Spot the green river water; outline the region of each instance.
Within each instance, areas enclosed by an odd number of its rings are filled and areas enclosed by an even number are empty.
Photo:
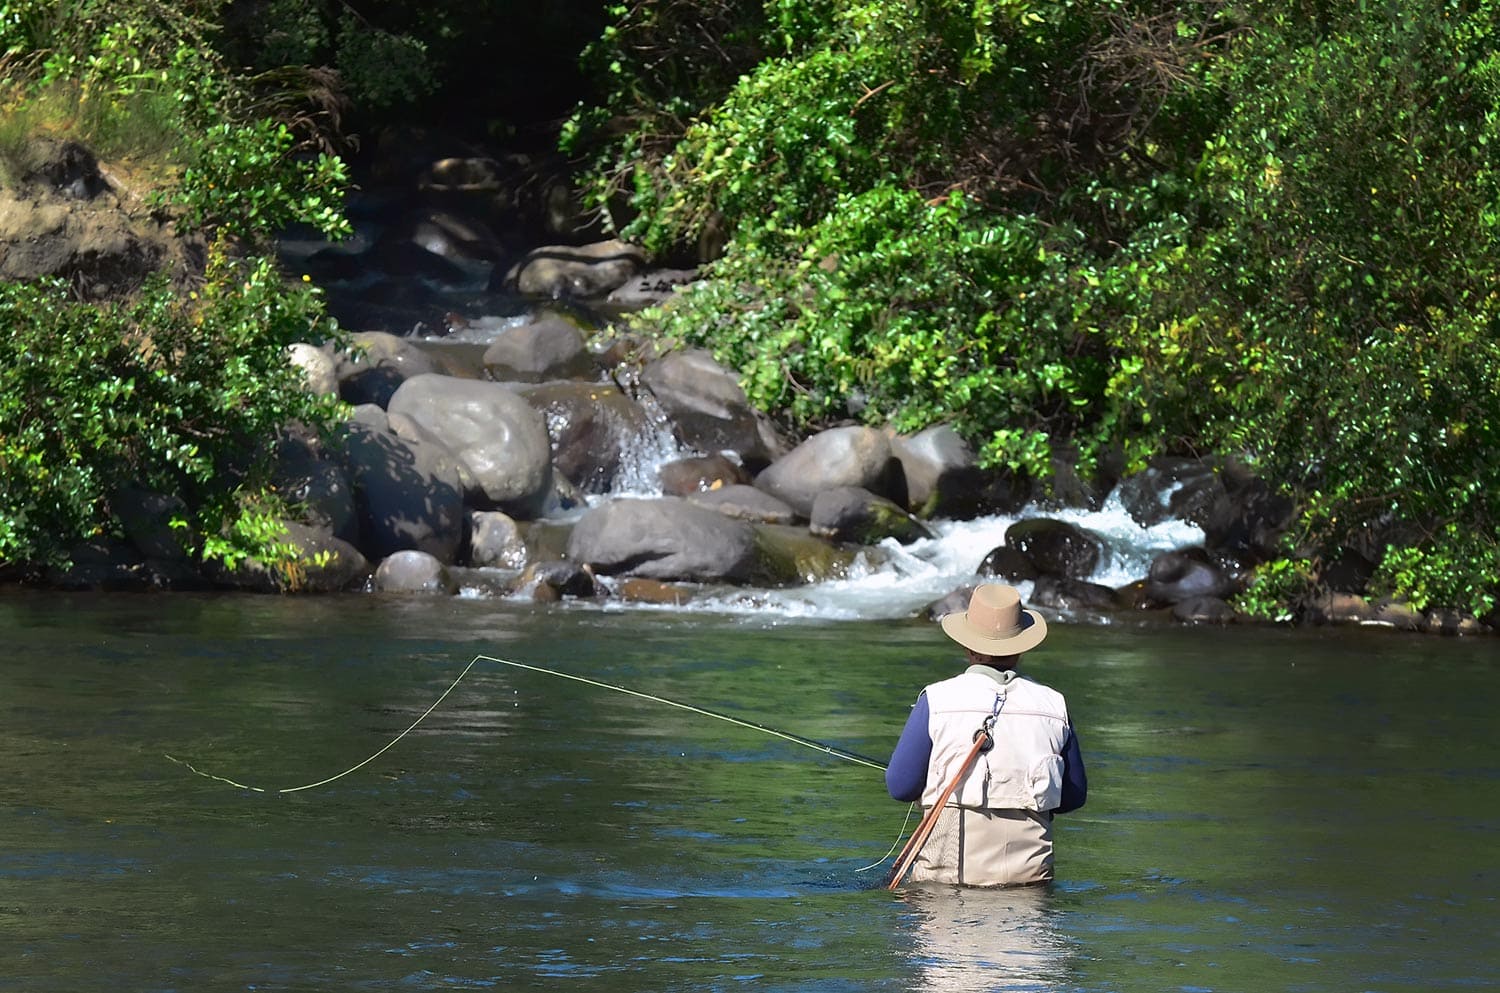
[[[0,594],[0,990],[28,992],[531,989],[597,991],[1436,991],[1500,987],[1500,737],[1493,732],[1497,644],[1359,631],[1199,630],[1058,624],[1023,670],[1067,694],[1091,775],[1089,805],[1058,823],[1058,883],[1042,891],[883,890],[882,856],[897,842],[907,808],[886,798],[879,771],[658,703],[483,662],[415,730],[369,764],[320,788],[277,794],[349,769],[411,726],[478,653],[553,667],[763,723],[884,760],[921,685],[956,671],[958,655],[933,624],[913,621],[794,621],[431,599],[67,595]],[[169,757],[269,792],[256,793],[198,775]]]

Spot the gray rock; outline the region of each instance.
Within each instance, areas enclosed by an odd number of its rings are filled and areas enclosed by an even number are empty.
[[[1172,608],[1172,615],[1178,622],[1193,624],[1228,624],[1234,622],[1237,616],[1235,610],[1225,601],[1217,596],[1194,596],[1175,603]]]
[[[751,405],[735,374],[721,366],[704,350],[687,350],[668,353],[645,366],[641,373],[641,380],[672,423],[684,444],[703,453],[733,451],[742,463],[754,471],[779,457],[787,449],[767,418]]]
[[[860,487],[904,506],[906,502],[905,486],[899,463],[893,456],[889,439],[884,433],[873,428],[852,426],[836,428],[815,434],[757,475],[754,485],[786,502],[802,517],[810,516],[814,501],[821,492],[841,486]]]
[[[818,494],[813,503],[808,527],[812,534],[838,542],[872,545],[891,537],[904,545],[923,538],[934,538],[933,532],[900,506],[863,488],[846,486],[829,489]]]
[[[752,522],[787,525],[793,523],[797,518],[795,511],[784,501],[749,485],[735,484],[688,495],[687,499],[694,504],[712,509],[728,516]]]
[[[305,343],[296,343],[288,347],[289,362],[302,372],[308,391],[319,396],[330,396],[339,394],[338,364],[329,349]]]
[[[736,485],[748,485],[751,481],[751,475],[734,459],[721,453],[702,456],[692,456],[671,461],[659,466],[657,472],[662,491],[666,495],[687,497],[696,494]]]
[[[541,415],[514,391],[502,385],[438,375],[420,375],[407,380],[390,400],[390,413],[405,415],[443,442],[466,472],[467,502],[478,509],[500,509],[519,517],[531,517],[541,512],[552,489],[551,451],[547,430]]]
[[[585,299],[604,296],[624,284],[644,267],[645,259],[640,249],[619,240],[610,240],[582,246],[552,245],[536,248],[506,273],[504,284],[522,295],[555,299],[566,297]]]
[[[1171,605],[1203,598],[1220,598],[1231,592],[1232,583],[1208,559],[1202,549],[1183,549],[1162,553],[1153,560],[1147,576],[1147,594],[1150,600],[1158,604]]]
[[[371,331],[351,335],[352,351],[340,352],[337,357],[340,396],[347,402],[355,405],[371,403],[386,408],[391,397],[406,380],[415,376],[436,373],[437,367],[431,357],[409,341],[387,332]]]
[[[1190,521],[1201,524],[1207,517],[1209,508],[1226,491],[1212,462],[1196,459],[1161,457],[1152,460],[1145,469],[1121,480],[1116,488],[1122,506],[1139,525],[1150,527],[1171,519]]]
[[[463,537],[463,500],[457,465],[449,453],[435,446],[409,442],[388,433],[379,432],[359,423],[351,425],[344,451],[360,523],[361,549],[370,559],[381,560],[401,550],[421,550],[446,563],[453,562]]]
[[[1005,545],[1001,545],[991,550],[981,562],[977,570],[978,575],[988,578],[1000,578],[1012,584],[1035,581],[1040,574],[1036,567],[1026,555],[1018,549]]]
[[[1071,612],[1105,612],[1115,610],[1119,605],[1115,592],[1110,587],[1081,580],[1044,575],[1036,581],[1031,599],[1036,606]]]
[[[217,584],[249,592],[272,593],[290,592],[305,593],[334,593],[360,586],[370,574],[370,564],[361,552],[351,544],[334,536],[325,529],[291,521],[283,521],[283,536],[278,540],[295,550],[294,560],[273,566],[256,559],[242,560],[231,570],[218,563],[210,563],[205,570]]]
[[[625,499],[612,501],[588,512],[580,519],[569,538],[567,555],[572,561],[588,565],[601,575],[627,575],[664,580],[703,581],[748,581],[753,577],[756,563],[755,533],[750,525],[675,497],[656,500]]]
[[[185,561],[192,556],[193,535],[189,528],[175,528],[170,525],[173,520],[188,518],[186,503],[177,496],[153,492],[136,487],[124,487],[113,495],[111,505],[125,532],[127,540],[144,558],[168,561]]]
[[[441,561],[423,551],[406,550],[393,553],[381,561],[375,572],[374,587],[377,592],[454,595],[459,587]]]
[[[353,492],[347,471],[335,462],[308,455],[280,460],[275,470],[274,485],[277,491],[294,506],[299,521],[311,527],[325,529],[333,536],[350,543],[358,542],[358,520]]]
[[[587,348],[584,336],[576,326],[560,318],[548,317],[537,321],[508,328],[501,332],[484,352],[482,361],[488,377],[496,381],[532,383],[579,378],[592,378],[596,365]]]
[[[527,546],[516,521],[501,511],[472,511],[469,516],[469,562],[470,566],[520,569],[527,563]]]

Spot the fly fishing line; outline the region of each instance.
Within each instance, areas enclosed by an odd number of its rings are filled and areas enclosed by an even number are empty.
[[[188,762],[170,755],[164,756],[171,761],[183,766],[196,775],[238,788],[260,793],[286,794],[304,791],[327,785],[364,767],[386,752],[422,723],[452,692],[479,662],[484,661],[573,681],[680,709],[780,738],[843,760],[884,771],[887,765],[875,759],[796,734],[679,701],[578,675],[521,662],[477,654],[435,701],[409,726],[389,742],[360,762],[332,776],[299,786],[276,789],[249,785],[221,776],[201,771]]]

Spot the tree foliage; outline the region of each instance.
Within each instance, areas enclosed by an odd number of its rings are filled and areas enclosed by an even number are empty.
[[[285,110],[300,101],[278,97],[265,80],[233,74],[213,46],[224,4],[216,0],[187,3],[8,0],[0,6],[0,101],[7,109],[0,161],[38,132],[78,138],[132,163],[156,183],[158,205],[183,231],[199,230],[209,245],[209,263],[190,293],[160,276],[131,298],[96,304],[77,300],[65,281],[0,285],[0,322],[8,346],[0,356],[0,564],[57,561],[80,539],[119,530],[115,499],[125,486],[142,486],[185,499],[184,544],[209,557],[233,560],[248,554],[275,555],[274,499],[265,476],[266,443],[287,423],[328,424],[332,408],[307,394],[285,352],[290,343],[332,335],[313,287],[286,283],[274,261],[262,254],[280,227],[302,221],[335,235],[347,228],[339,206],[347,174],[339,158],[317,149],[318,121]]]
[[[705,228],[721,224],[731,238],[704,285],[641,324],[710,347],[742,372],[751,394],[807,428],[849,417],[910,428],[948,419],[993,461],[1045,473],[1049,454],[1068,447],[1089,460],[1121,448],[1135,464],[1156,453],[1215,452],[1244,459],[1297,498],[1301,514],[1283,559],[1264,570],[1283,601],[1324,562],[1354,549],[1374,549],[1377,592],[1485,613],[1494,607],[1500,568],[1500,410],[1500,192],[1492,163],[1500,132],[1500,11],[1491,0],[1440,0],[1414,5],[1275,0],[1234,8],[1217,2],[1137,3],[1124,0],[764,0],[693,5],[645,0],[615,8],[616,23],[594,49],[613,98],[574,119],[568,147],[594,154],[596,200],[621,229],[660,252],[691,244]]]

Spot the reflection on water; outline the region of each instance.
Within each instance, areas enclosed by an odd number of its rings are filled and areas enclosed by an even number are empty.
[[[980,889],[916,885],[901,891],[901,899],[911,910],[909,921],[915,926],[916,942],[914,961],[918,969],[919,988],[934,993],[985,993],[989,991],[1048,991],[1066,988],[1070,945],[1056,926],[1057,914],[1049,887],[1041,886]]]

